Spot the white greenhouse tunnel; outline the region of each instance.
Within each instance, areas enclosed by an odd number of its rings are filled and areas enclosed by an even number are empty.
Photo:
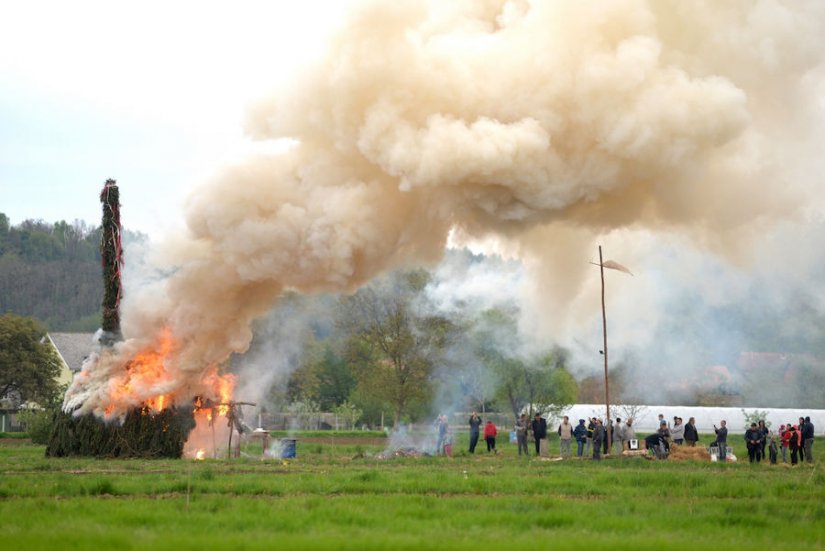
[[[633,419],[636,430],[640,432],[653,431],[657,429],[658,415],[662,414],[669,424],[673,423],[674,416],[680,416],[686,424],[691,416],[695,418],[698,433],[712,433],[714,425],[719,426],[721,420],[726,420],[729,433],[745,433],[745,413],[751,414],[756,410],[766,413],[766,421],[772,431],[776,431],[783,424],[790,423],[797,424],[799,417],[810,417],[817,435],[821,436],[825,427],[825,409],[790,409],[743,407],[713,407],[645,405],[647,406],[634,406],[645,408]],[[577,404],[566,409],[562,415],[567,415],[575,426],[579,419],[587,419],[594,416],[604,420],[606,410],[604,404]],[[611,405],[610,414],[613,420],[619,417],[626,422],[623,407]],[[558,420],[553,420],[553,429],[556,428]]]

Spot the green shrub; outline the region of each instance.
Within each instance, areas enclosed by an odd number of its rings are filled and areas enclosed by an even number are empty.
[[[48,443],[53,427],[53,412],[48,410],[23,410],[19,415],[20,420],[26,431],[33,443],[44,445]]]

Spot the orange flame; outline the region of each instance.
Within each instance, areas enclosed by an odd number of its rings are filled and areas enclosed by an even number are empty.
[[[224,422],[216,423],[215,415],[226,417],[229,412],[235,382],[234,376],[230,374],[220,375],[216,366],[210,366],[202,380],[200,387],[201,395],[194,398],[194,412],[196,427],[192,430],[184,447],[184,456],[199,459],[203,456],[217,457],[219,443],[223,443],[231,430],[230,425]]]
[[[122,415],[132,408],[139,408],[142,415],[156,415],[172,406],[183,407],[189,403],[193,409],[196,426],[190,433],[184,448],[184,456],[203,461],[207,456],[216,458],[219,442],[223,442],[231,429],[228,423],[215,423],[216,416],[227,417],[230,412],[235,381],[233,374],[220,375],[217,364],[209,366],[199,383],[184,389],[176,384],[175,360],[179,347],[169,328],[164,328],[159,332],[157,341],[132,357],[118,376],[112,379],[107,389],[109,400],[104,409],[106,418]]]
[[[229,411],[235,382],[233,374],[228,374],[222,375],[218,374],[217,367],[211,366],[207,371],[203,379],[203,390],[207,395],[196,397],[194,403],[194,412],[198,415],[204,415],[208,421],[212,421],[215,412],[220,416],[226,416]]]
[[[218,407],[218,412],[220,416],[226,416],[229,410],[229,404],[231,400],[232,392],[234,385],[234,378],[228,374],[222,377],[218,376],[218,390],[220,397],[221,404]]]
[[[152,398],[146,399],[147,394],[151,396],[154,389],[167,388],[173,383],[173,377],[166,369],[166,359],[175,351],[176,345],[170,329],[165,327],[160,333],[156,344],[136,354],[126,365],[122,376],[113,381],[109,389],[109,402],[104,409],[104,415],[110,416],[139,404],[148,413],[157,413],[168,407],[172,397],[159,393]]]

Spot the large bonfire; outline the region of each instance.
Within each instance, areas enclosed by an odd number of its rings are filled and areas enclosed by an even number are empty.
[[[55,426],[46,452],[47,456],[143,457],[217,457],[219,448],[236,423],[232,393],[235,378],[230,374],[221,375],[216,364],[206,368],[198,389],[174,390],[174,373],[169,370],[169,361],[180,348],[169,328],[161,328],[155,342],[136,352],[98,392],[103,394],[101,411],[84,413],[74,404],[69,404],[56,415]],[[119,307],[122,294],[121,279],[122,255],[120,232],[119,192],[115,180],[107,180],[102,191],[103,217],[101,244],[104,290],[102,327],[98,339],[101,348],[87,360],[93,362],[117,361],[122,343],[120,328]],[[85,370],[78,374],[72,387],[83,387],[91,372]]]
[[[778,216],[797,217],[819,203],[822,121],[821,78],[823,65],[823,2],[739,2],[723,10],[679,2],[497,2],[363,2],[346,15],[318,59],[249,110],[246,129],[250,137],[269,145],[209,178],[186,202],[186,230],[161,260],[162,284],[131,290],[124,306],[124,340],[115,339],[86,364],[67,393],[62,427],[77,427],[82,420],[110,430],[127,430],[131,417],[154,425],[140,434],[168,434],[173,424],[166,417],[180,419],[181,433],[199,418],[192,400],[222,405],[220,367],[233,353],[245,353],[252,339],[251,322],[265,315],[286,290],[307,293],[352,291],[386,270],[438,262],[447,243],[470,244],[479,241],[524,260],[531,283],[524,306],[536,336],[577,332],[564,321],[589,303],[587,252],[597,237],[612,233],[638,254],[643,247],[624,238],[672,231],[718,251],[743,254],[746,235],[764,240],[766,224]],[[113,258],[104,314],[114,314],[119,296],[119,234],[115,224],[104,239],[104,258]],[[72,453],[80,443],[60,427],[50,454]],[[104,217],[117,214],[114,183],[105,189]],[[659,320],[659,308],[651,301],[639,320]],[[162,452],[130,444],[129,453],[149,455]],[[164,453],[181,453],[183,435]],[[100,445],[94,455],[115,454],[113,448]]]

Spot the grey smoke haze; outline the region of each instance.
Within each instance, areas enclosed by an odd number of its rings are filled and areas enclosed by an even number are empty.
[[[290,375],[302,365],[307,345],[314,337],[317,332],[329,332],[329,325],[333,322],[331,301],[335,298],[324,296],[308,299],[295,296],[281,300],[263,319],[256,321],[253,327],[255,336],[252,347],[242,356],[235,358],[235,370],[238,375],[238,385],[235,393],[239,399],[256,403],[259,409],[278,411],[286,405],[282,400],[279,404],[277,398],[285,394]]]
[[[327,56],[249,111],[248,130],[258,140],[296,139],[296,145],[283,154],[261,154],[225,171],[193,193],[187,208],[188,235],[167,245],[170,276],[154,295],[123,308],[125,342],[89,365],[68,392],[66,406],[101,415],[128,378],[122,366],[140,350],[154,344],[165,326],[177,343],[164,362],[168,377],[156,385],[144,385],[116,404],[113,416],[163,391],[184,396],[199,392],[205,369],[249,347],[252,321],[264,315],[285,289],[308,293],[353,290],[387,269],[438,262],[450,235],[456,244],[496,239],[497,245],[524,262],[528,277],[521,303],[531,306],[521,326],[536,338],[559,335],[561,341],[578,337],[577,323],[594,311],[592,258],[596,240],[604,241],[610,256],[643,273],[632,284],[668,285],[672,272],[655,278],[653,252],[671,237],[698,250],[697,259],[713,252],[745,269],[776,221],[822,210],[823,67],[825,6],[822,2],[700,2],[687,4],[675,1],[549,2],[467,0],[455,2],[365,2],[356,4],[330,42]],[[629,328],[657,321],[662,307],[655,294],[627,291],[632,283],[611,276],[611,311],[639,311]],[[617,333],[617,345],[632,335]]]

